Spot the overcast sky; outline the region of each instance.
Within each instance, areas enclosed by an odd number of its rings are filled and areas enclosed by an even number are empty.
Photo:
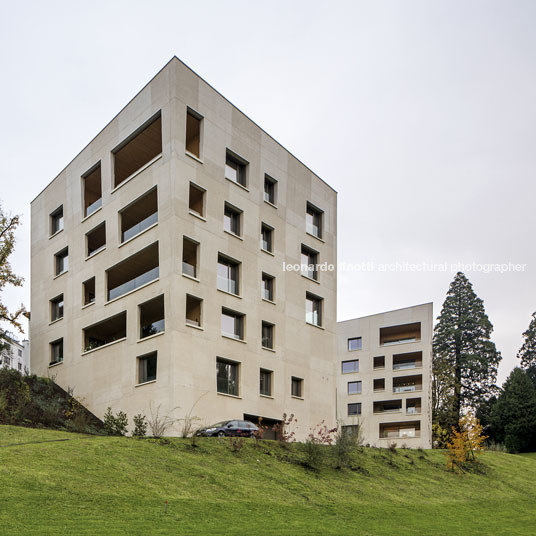
[[[12,267],[27,279],[24,289],[6,290],[4,298],[13,308],[22,301],[29,306],[29,254],[30,202],[174,54],[181,59],[338,191],[338,261],[350,265],[371,262],[368,272],[339,272],[339,320],[431,301],[437,317],[453,274],[451,263],[526,263],[525,271],[501,273],[466,270],[495,328],[493,337],[504,357],[499,376],[501,382],[516,363],[515,356],[536,304],[535,198],[536,194],[536,2],[530,1],[299,1],[173,1],[11,2],[1,0],[0,27],[1,102],[4,125],[0,142],[1,178],[0,197],[3,207],[23,216]],[[446,264],[447,271],[382,271],[382,266],[395,263]]]

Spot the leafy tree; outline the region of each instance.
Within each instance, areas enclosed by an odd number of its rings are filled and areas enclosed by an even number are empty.
[[[468,468],[476,462],[476,456],[484,450],[484,442],[487,438],[483,433],[483,429],[478,419],[470,412],[460,418],[458,424],[457,428],[453,427],[450,440],[447,444],[447,467],[452,470],[458,469],[463,470]]]
[[[451,284],[440,315],[434,330],[433,345],[433,401],[434,421],[449,430],[452,426],[457,426],[463,410],[474,410],[497,391],[496,382],[497,371],[501,356],[495,345],[490,339],[493,327],[485,312],[483,301],[476,295],[470,282],[463,273],[458,272]]]
[[[0,206],[0,295],[7,285],[22,286],[23,279],[13,273],[12,268],[8,260],[15,246],[15,231],[19,223],[19,216],[10,216],[6,215]],[[22,327],[20,321],[22,315],[26,312],[23,306],[11,314],[0,298],[0,321],[12,326],[22,333]],[[8,330],[0,327],[0,350],[7,348],[6,340],[9,336]]]
[[[497,441],[503,443],[510,452],[516,452],[536,449],[536,389],[526,372],[517,367],[511,373],[503,386],[502,392],[493,406],[490,419],[492,428]]]
[[[536,386],[536,312],[534,312],[528,328],[523,334],[524,340],[523,344],[518,353],[517,356],[521,361],[521,366],[528,374],[534,385]]]

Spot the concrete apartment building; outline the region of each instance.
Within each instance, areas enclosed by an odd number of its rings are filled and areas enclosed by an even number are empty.
[[[2,340],[8,347],[0,351],[0,367],[4,367],[11,368],[20,372],[24,373],[30,370],[30,350],[29,341],[26,339],[20,342],[12,335],[11,335]]]
[[[360,425],[363,443],[385,448],[393,443],[413,448],[431,448],[431,350],[433,315],[432,303],[420,305],[346,321],[338,323],[338,339],[337,414],[339,422],[348,427]]]
[[[226,419],[262,419],[269,425],[292,413],[298,418],[297,439],[303,439],[317,422],[335,422],[336,271],[284,271],[284,264],[336,264],[336,192],[185,65],[174,57],[33,201],[31,209],[31,309],[32,373],[54,377],[61,388],[70,388],[100,418],[109,406],[130,415],[158,413],[180,419],[190,412],[207,425]],[[178,434],[180,423],[167,433]]]

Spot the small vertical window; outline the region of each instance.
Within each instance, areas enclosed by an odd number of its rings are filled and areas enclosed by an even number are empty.
[[[219,255],[218,262],[217,285],[219,289],[232,294],[239,295],[239,263],[226,257]]]
[[[165,328],[164,297],[164,294],[139,305],[140,333],[140,339],[142,339],[158,333],[164,332]]]
[[[86,235],[86,258],[94,255],[105,248],[106,244],[106,228],[105,221],[98,226],[90,231]]]
[[[273,251],[273,236],[274,232],[273,228],[262,222],[261,227],[261,250],[272,253]]]
[[[83,305],[88,305],[95,302],[95,277],[93,277],[83,282]]]
[[[63,360],[63,339],[58,339],[50,344],[50,365],[62,362]]]
[[[294,397],[303,398],[303,379],[296,377],[292,377],[291,380],[291,395]]]
[[[59,275],[67,271],[69,267],[68,256],[68,248],[66,248],[61,251],[55,254],[55,276]]]
[[[222,335],[236,339],[240,340],[244,340],[244,319],[245,315],[222,307],[221,324]]]
[[[247,185],[246,172],[247,162],[242,159],[235,154],[228,150],[227,151],[226,155],[225,174],[225,178],[242,186],[246,187]]]
[[[306,232],[318,238],[322,238],[323,232],[322,225],[323,227],[323,212],[309,203],[307,203],[306,214]]]
[[[200,159],[201,153],[201,139],[202,117],[192,110],[188,108],[187,110],[186,125],[186,151]]]
[[[55,234],[64,229],[64,224],[63,205],[56,209],[50,216],[50,234],[51,236]]]
[[[264,369],[260,369],[260,394],[264,396],[272,396],[272,371],[266,370]]]
[[[313,325],[321,327],[322,325],[322,305],[323,299],[310,293],[306,293],[306,322]]]
[[[304,276],[314,280],[318,280],[318,254],[319,253],[304,245],[302,245],[301,250],[301,271]]]
[[[157,352],[153,352],[153,353],[138,357],[138,384],[141,384],[156,380],[157,376]]]
[[[182,271],[183,274],[193,278],[197,278],[198,254],[199,244],[196,242],[186,237],[183,237]]]
[[[383,378],[379,378],[381,379],[374,379],[373,382],[373,391],[377,392],[384,391],[385,389],[385,379]]]
[[[276,191],[277,181],[269,176],[265,174],[264,183],[264,201],[265,201],[273,205],[277,204],[276,203]]]
[[[216,363],[217,387],[217,392],[230,395],[237,396],[239,395],[239,364],[218,358]]]
[[[101,164],[100,162],[82,176],[84,212],[84,217],[87,217],[99,209],[102,205],[102,189],[101,168]]]
[[[274,324],[268,322],[262,321],[262,348],[274,350],[274,334],[275,328]]]
[[[191,295],[186,295],[186,324],[193,326],[202,327],[202,299]]]
[[[51,309],[51,320],[52,322],[63,318],[64,314],[64,303],[63,294],[62,294],[50,301]]]
[[[190,182],[189,189],[189,211],[194,214],[203,217],[205,212],[204,208],[205,198],[205,190],[194,183]]]
[[[348,416],[352,416],[361,415],[361,403],[352,403],[348,404]]]
[[[347,392],[349,395],[356,394],[361,394],[362,390],[362,382],[360,381],[353,381],[347,383]]]
[[[348,341],[348,351],[354,351],[361,350],[362,348],[362,338],[360,337],[355,337],[353,338],[349,338]]]
[[[274,296],[275,278],[268,274],[264,273],[262,274],[261,291],[261,295],[263,299],[269,301],[274,302]]]
[[[228,203],[225,203],[224,208],[224,230],[237,236],[241,236],[241,211]]]

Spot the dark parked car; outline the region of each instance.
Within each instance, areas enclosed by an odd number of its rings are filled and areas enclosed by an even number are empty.
[[[200,436],[217,437],[233,436],[254,437],[258,431],[258,427],[252,422],[240,420],[230,420],[228,421],[223,421],[208,427],[199,429],[196,434]]]

